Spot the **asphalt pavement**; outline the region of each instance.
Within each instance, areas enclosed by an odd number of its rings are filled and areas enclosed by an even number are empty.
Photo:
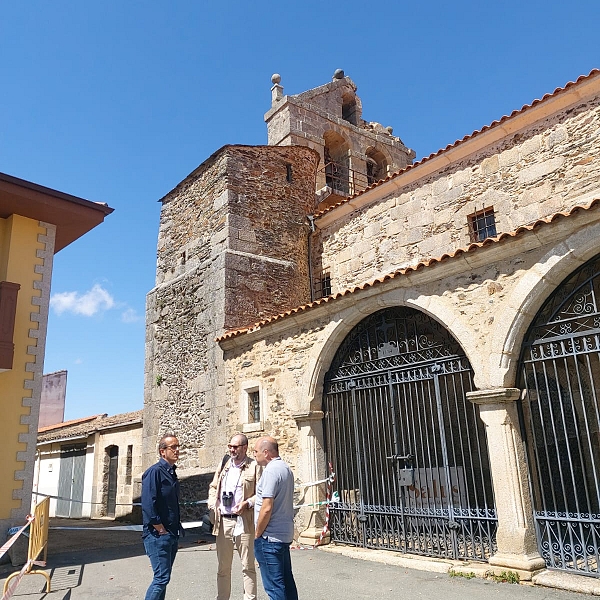
[[[572,600],[586,598],[583,594],[539,586],[503,583],[477,577],[449,576],[446,563],[430,563],[426,570],[393,563],[398,554],[359,550],[331,546],[320,549],[292,549],[292,558],[294,574],[301,599],[312,600],[379,599],[426,599],[461,600],[465,598],[476,600]],[[77,530],[50,529],[47,571],[51,574],[52,588],[50,593],[42,592],[46,580],[41,575],[27,575],[21,581],[13,597],[22,600],[41,600],[142,599],[153,575],[138,532],[100,530],[115,523],[105,521],[67,521],[68,525],[79,524],[87,529]],[[191,529],[182,540],[167,593],[167,600],[213,600],[216,596],[216,557],[214,538],[195,534]],[[232,583],[232,600],[243,600],[241,563],[235,556]],[[3,564],[0,568],[0,584],[15,568]],[[267,600],[259,576],[259,600]],[[65,525],[64,521],[53,519],[50,527]],[[365,560],[365,555],[376,560]]]

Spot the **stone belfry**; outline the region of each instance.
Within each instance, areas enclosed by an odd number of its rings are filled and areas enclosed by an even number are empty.
[[[320,158],[320,164],[316,179],[317,204],[320,210],[352,194],[363,191],[370,185],[411,164],[415,156],[414,151],[407,148],[399,138],[393,135],[392,127],[385,127],[376,122],[368,122],[362,119],[362,104],[356,93],[357,85],[338,68],[334,74],[331,82],[300,94],[289,96],[284,95],[279,74],[272,75],[272,106],[264,117],[267,124],[269,145],[282,146],[306,146],[318,151]]]

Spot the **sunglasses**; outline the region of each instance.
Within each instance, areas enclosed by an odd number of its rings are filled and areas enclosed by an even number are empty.
[[[228,449],[232,450],[236,450],[240,447],[246,446],[248,444],[235,445],[229,444],[227,445]]]

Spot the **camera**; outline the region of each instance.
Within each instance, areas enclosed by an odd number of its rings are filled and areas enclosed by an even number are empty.
[[[222,495],[222,503],[225,508],[231,509],[234,503],[234,496],[233,492],[223,492]]]

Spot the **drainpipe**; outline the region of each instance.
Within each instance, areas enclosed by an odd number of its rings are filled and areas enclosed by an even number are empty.
[[[311,242],[312,234],[316,231],[314,220],[314,215],[306,215],[309,222],[310,228],[308,235],[308,265],[309,279],[310,297],[310,301],[313,302],[314,300],[313,279],[312,260],[312,246]]]

